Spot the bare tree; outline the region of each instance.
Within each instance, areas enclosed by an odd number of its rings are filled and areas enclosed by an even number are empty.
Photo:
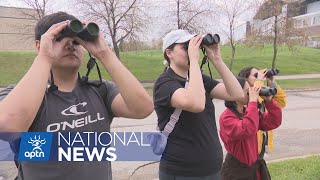
[[[274,53],[272,63],[272,68],[275,68],[275,63],[277,55],[278,47],[278,40],[280,40],[279,37],[282,32],[282,28],[283,30],[286,26],[285,24],[287,19],[286,16],[281,16],[282,8],[282,7],[284,4],[284,2],[280,0],[268,0],[265,5],[270,7],[268,8],[270,8],[267,13],[267,11],[263,10],[262,14],[269,15],[273,16],[272,30],[270,31],[268,31],[274,35],[269,36],[272,38],[273,42],[273,51]]]
[[[183,29],[187,30],[191,32],[208,32],[208,25],[206,21],[211,14],[212,16],[212,8],[206,0],[157,0],[159,5],[158,10],[153,14],[158,17],[157,19],[158,23],[161,23],[162,29],[163,33],[165,34],[173,29]]]
[[[176,4],[176,8],[177,26],[178,29],[186,29],[192,31],[197,31],[200,27],[201,29],[201,24],[198,22],[203,22],[200,20],[201,18],[205,19],[205,17],[211,11],[209,6],[206,6],[206,4],[204,1],[200,1],[180,0],[175,0]]]
[[[21,11],[25,16],[35,20],[37,21],[41,19],[46,15],[47,11],[47,7],[50,0],[19,0],[25,4],[34,11],[31,12],[27,10],[23,9],[21,9]],[[35,12],[37,13],[34,13]]]
[[[20,4],[18,5],[22,5],[27,8],[18,8],[18,16],[24,19],[26,19],[19,24],[15,24],[13,28],[17,31],[20,36],[21,34],[21,38],[18,43],[23,43],[32,41],[34,38],[34,28],[36,23],[46,15],[47,11],[48,4],[51,0],[19,0],[16,2]]]
[[[216,9],[217,9],[216,13],[219,23],[217,23],[221,28],[221,29],[227,37],[228,39],[228,43],[230,44],[231,48],[231,59],[229,67],[231,71],[234,63],[236,51],[236,45],[240,42],[237,39],[236,34],[238,30],[239,32],[244,25],[245,25],[245,21],[243,19],[248,17],[249,13],[249,12],[254,4],[246,0],[220,0],[215,2]]]
[[[141,0],[76,0],[77,4],[81,6],[83,15],[87,18],[89,18],[95,21],[100,25],[102,30],[110,37],[116,55],[120,60],[120,52],[119,45],[125,40],[129,38],[133,39],[138,38],[138,34],[144,31],[147,17],[143,10],[144,7]]]
[[[256,22],[256,26],[255,23],[251,33],[251,43],[254,44],[259,44],[259,45],[267,43],[271,43],[273,47],[273,51],[272,68],[276,68],[276,61],[278,50],[278,45],[287,45],[289,49],[293,52],[295,51],[294,45],[300,45],[306,40],[306,36],[302,31],[294,27],[295,22],[291,17],[298,14],[302,5],[300,2],[294,2],[294,4],[288,4],[281,0],[266,0],[259,8],[254,18],[254,22]]]

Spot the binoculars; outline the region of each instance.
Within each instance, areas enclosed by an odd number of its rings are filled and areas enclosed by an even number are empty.
[[[91,22],[84,26],[80,21],[75,19],[76,20],[73,20],[69,21],[67,27],[61,31],[60,35],[58,36],[56,40],[59,41],[60,41],[65,37],[75,37],[77,36],[83,40],[88,41],[94,41],[97,37],[99,33],[99,28],[97,24]]]
[[[220,36],[217,34],[211,35],[213,34],[207,33],[209,34],[204,35],[201,43],[200,46],[206,45],[207,46],[215,44],[218,44],[220,41]]]
[[[218,44],[220,41],[220,36],[217,34],[211,35],[213,34],[208,33],[208,34],[203,35],[203,37],[202,41],[200,45],[200,47],[203,47],[203,45],[210,46],[208,45]],[[188,49],[189,41],[188,41],[184,43],[184,48],[187,49]]]
[[[278,74],[279,74],[280,71],[277,69],[269,69],[267,72],[266,76],[269,78]]]
[[[259,93],[259,96],[267,96],[276,95],[277,93],[277,89],[275,88],[266,87],[262,87]]]

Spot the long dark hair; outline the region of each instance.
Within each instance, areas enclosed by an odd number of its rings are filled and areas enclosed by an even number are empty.
[[[228,108],[236,108],[237,106],[236,102],[234,101],[225,101],[225,106]],[[243,89],[246,82],[246,79],[242,77],[237,77],[237,79],[240,84],[242,88]]]
[[[238,77],[242,77],[246,79],[250,76],[251,70],[255,68],[255,69],[259,69],[257,68],[252,66],[250,67],[246,67],[240,70],[238,74]]]

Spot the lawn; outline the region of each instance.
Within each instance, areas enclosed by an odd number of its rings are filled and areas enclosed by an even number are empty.
[[[299,79],[281,80],[277,80],[277,83],[284,89],[299,89],[316,88],[320,88],[320,78],[316,78],[312,79]]]
[[[319,180],[320,178],[320,156],[312,156],[307,158],[290,160],[279,162],[269,163],[268,166],[272,179],[273,180]]]
[[[293,74],[303,74],[320,73],[320,59],[318,56],[320,52],[320,49],[316,49],[299,47],[293,55],[287,48],[283,47],[279,49],[276,66],[280,71],[280,75]],[[159,50],[151,50],[147,51],[127,52],[121,54],[121,58],[124,65],[141,81],[152,81],[156,79],[163,70],[164,67],[162,63],[163,59],[162,52]],[[0,86],[5,86],[17,82],[26,72],[31,65],[33,60],[36,55],[36,52],[0,52]],[[270,68],[273,54],[271,45],[263,49],[251,48],[243,46],[237,46],[236,58],[233,70],[235,75],[242,68],[248,66],[256,66],[260,68]],[[221,50],[223,58],[226,64],[229,65],[230,49],[228,46],[222,46]],[[215,70],[211,65],[211,69],[214,78],[220,78]],[[94,70],[91,75],[91,79],[96,79],[98,76],[96,71]],[[101,73],[105,79],[110,79],[105,70]],[[81,69],[81,74],[85,74],[85,65],[83,65]],[[203,70],[208,74],[208,69],[206,65]],[[84,58],[87,60],[88,56]]]
[[[288,90],[299,89],[299,90],[304,89],[316,88],[320,88],[320,78],[315,78],[313,79],[299,79],[281,80],[277,80],[277,82],[284,90]],[[153,86],[146,86],[145,88],[151,97],[153,94]]]

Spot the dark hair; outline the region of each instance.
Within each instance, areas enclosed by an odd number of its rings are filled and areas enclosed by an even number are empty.
[[[67,20],[72,20],[77,19],[75,16],[68,14],[64,12],[58,12],[48,15],[44,16],[43,18],[39,20],[35,28],[35,40],[40,40],[42,35],[54,24]]]
[[[246,67],[240,70],[239,74],[238,72],[238,77],[242,77],[247,79],[250,75],[251,71],[251,70],[255,68],[255,69],[259,69],[257,68],[252,66],[250,67]]]
[[[236,108],[237,105],[235,101],[225,101],[225,106],[228,108]],[[237,79],[240,84],[242,88],[243,89],[246,82],[246,79],[242,77],[237,77]]]
[[[165,60],[167,60],[169,64],[170,67],[170,60],[166,53],[166,50],[164,52],[164,56]],[[175,43],[171,45],[167,48],[166,49],[168,49],[173,50],[176,44],[177,43]],[[167,69],[167,68],[166,66],[164,69],[164,73]]]

